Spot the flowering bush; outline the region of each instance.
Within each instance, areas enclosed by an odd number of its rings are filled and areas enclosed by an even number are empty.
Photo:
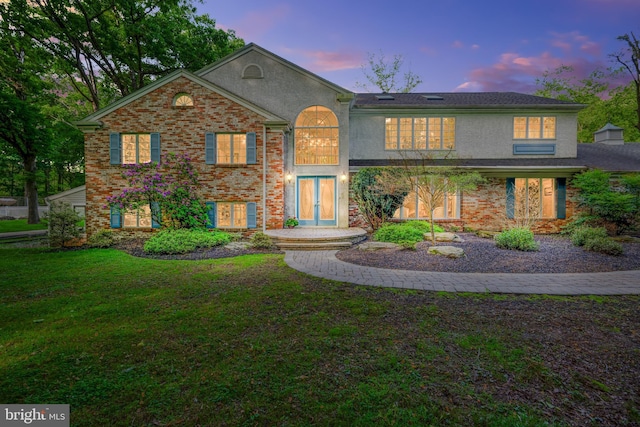
[[[122,211],[135,211],[146,206],[150,206],[153,220],[163,227],[176,228],[203,228],[208,224],[207,208],[198,193],[199,185],[197,170],[193,166],[187,153],[178,155],[170,153],[162,157],[161,163],[151,163],[126,165],[122,176],[128,181],[128,187],[124,188],[120,194],[107,197],[107,202],[110,207],[114,207]]]

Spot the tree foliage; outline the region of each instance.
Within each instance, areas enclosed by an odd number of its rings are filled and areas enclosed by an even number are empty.
[[[162,157],[161,163],[151,163],[127,165],[122,175],[127,180],[128,184],[120,193],[107,198],[108,205],[122,212],[135,212],[147,206],[151,207],[152,220],[164,227],[179,229],[184,228],[196,229],[205,227],[208,222],[207,209],[198,192],[200,188],[197,171],[193,166],[187,153],[178,155],[170,153]]]
[[[612,55],[616,62],[622,66],[622,69],[626,71],[632,78],[635,91],[635,109],[636,113],[635,128],[640,132],[640,40],[637,39],[633,32],[631,32],[618,37],[618,40],[626,43],[626,47],[619,52]]]
[[[232,52],[244,44],[233,32],[215,28],[215,21],[205,15],[197,15],[191,0],[12,0],[3,18],[44,49],[56,59],[56,73],[69,76],[74,87],[96,110],[116,97],[126,96],[150,82],[179,68],[196,70]]]
[[[358,206],[360,212],[375,232],[387,219],[392,218],[396,210],[401,206],[408,191],[402,186],[382,185],[379,179],[383,176],[392,176],[396,182],[400,175],[400,171],[392,168],[379,168],[372,167],[360,169],[354,176],[351,183],[354,199]]]
[[[404,73],[401,80],[400,75],[404,61],[402,55],[395,54],[392,61],[388,61],[381,51],[378,55],[372,53],[368,53],[368,63],[361,66],[364,76],[370,84],[384,93],[408,93],[423,82],[421,78],[409,70]],[[367,91],[370,91],[367,84],[358,82],[356,85]]]

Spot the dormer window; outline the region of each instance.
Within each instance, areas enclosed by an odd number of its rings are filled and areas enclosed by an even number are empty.
[[[190,107],[194,105],[194,102],[192,97],[188,94],[184,93],[180,93],[175,96],[173,102],[173,106],[180,107]]]

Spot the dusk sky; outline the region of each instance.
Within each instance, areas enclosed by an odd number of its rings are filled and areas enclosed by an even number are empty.
[[[233,29],[247,44],[252,42],[345,88],[359,92],[365,91],[355,86],[357,82],[366,82],[360,65],[367,63],[367,53],[383,54],[390,60],[396,54],[402,54],[406,67],[422,78],[423,82],[414,92],[483,91],[512,91],[531,93],[536,90],[536,78],[540,78],[545,70],[553,70],[561,65],[570,65],[583,76],[598,68],[606,68],[613,65],[608,55],[624,48],[626,44],[615,39],[619,36],[632,31],[640,38],[640,0],[386,0],[272,0],[206,0],[198,8],[199,12],[209,14],[221,29]]]

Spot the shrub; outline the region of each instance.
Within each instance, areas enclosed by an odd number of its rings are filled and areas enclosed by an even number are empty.
[[[114,245],[115,241],[114,237],[114,233],[110,230],[106,229],[101,229],[96,233],[90,236],[87,241],[87,245],[91,248],[108,248]]]
[[[573,230],[570,236],[571,242],[576,246],[584,246],[588,240],[597,239],[603,239],[608,237],[606,229],[603,227],[594,228],[592,227],[581,227]]]
[[[425,221],[408,221],[403,223],[387,223],[377,230],[374,235],[375,240],[383,242],[390,242],[400,244],[400,242],[411,242],[416,243],[424,240],[424,234],[431,231],[431,225]],[[443,231],[443,229],[437,225],[434,227],[437,232]]]
[[[609,255],[618,256],[623,253],[623,248],[621,244],[607,237],[595,237],[585,241],[583,246],[585,250],[595,252],[597,252]]]
[[[258,249],[270,249],[274,247],[274,243],[270,237],[262,232],[256,232],[251,239],[251,247]]]
[[[144,251],[153,254],[180,254],[194,251],[195,249],[210,248],[226,244],[230,242],[231,238],[228,233],[217,231],[209,231],[202,229],[165,229],[154,235],[144,244]]]
[[[401,206],[408,191],[401,186],[391,189],[387,188],[383,188],[379,181],[382,177],[389,178],[398,177],[401,173],[400,169],[388,168],[380,168],[373,167],[360,169],[352,178],[351,186],[353,193],[353,197],[363,217],[369,224],[373,230],[377,230],[387,219],[393,217],[394,212]]]
[[[50,207],[48,216],[49,230],[49,240],[51,246],[60,246],[64,247],[66,243],[80,236],[81,230],[79,224],[83,218],[73,209],[69,203],[63,202],[53,202]]]
[[[506,230],[494,236],[496,244],[499,248],[524,251],[536,251],[539,249],[539,245],[534,239],[534,234],[530,229],[524,228],[511,228],[513,229]]]
[[[416,250],[416,243],[417,242],[411,241],[402,240],[396,243],[404,250]]]

